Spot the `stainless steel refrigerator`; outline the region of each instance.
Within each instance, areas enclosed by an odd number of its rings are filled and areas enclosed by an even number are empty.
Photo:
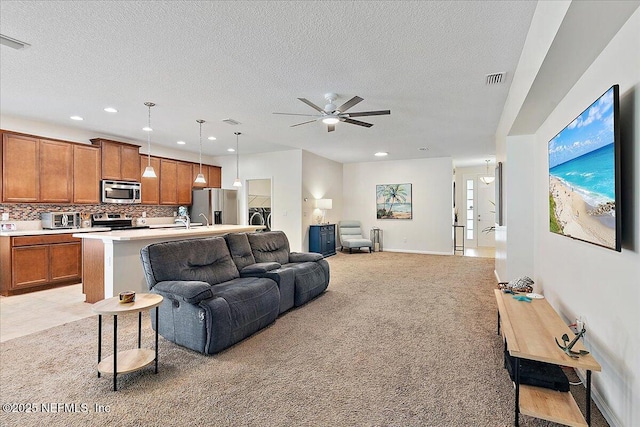
[[[192,222],[204,222],[204,218],[199,214],[204,214],[208,220],[210,224],[222,224],[239,225],[238,191],[225,189],[211,188],[193,190],[192,204],[190,212],[190,217]]]

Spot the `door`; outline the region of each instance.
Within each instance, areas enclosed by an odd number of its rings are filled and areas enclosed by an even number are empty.
[[[263,230],[268,231],[272,230],[271,218],[272,220],[271,210],[271,179],[252,179],[247,181],[247,192],[248,222],[249,225],[263,225],[267,228]]]
[[[463,174],[464,188],[463,206],[465,233],[465,246],[470,247],[487,246],[491,247],[495,246],[495,240],[492,228],[495,224],[495,182],[486,184],[479,179],[486,174]]]

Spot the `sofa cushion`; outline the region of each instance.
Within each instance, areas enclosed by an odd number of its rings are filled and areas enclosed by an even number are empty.
[[[270,231],[272,232],[251,233],[247,234],[249,242],[256,263],[269,262],[276,262],[281,264],[285,264],[289,262],[289,242],[283,231]]]
[[[239,271],[241,271],[244,267],[257,263],[253,255],[249,241],[246,233],[230,233],[224,236],[228,246],[231,256]]]
[[[200,281],[213,285],[231,280],[240,276],[239,272],[229,253],[225,239],[221,237],[211,237],[210,238],[183,240],[151,244],[142,249],[141,253],[148,285],[151,289],[157,282],[166,281]]]

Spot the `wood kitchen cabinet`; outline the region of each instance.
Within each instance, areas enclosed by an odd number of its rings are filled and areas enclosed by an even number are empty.
[[[101,151],[101,175],[102,179],[120,180],[140,182],[141,176],[139,166],[139,146],[100,138],[91,139],[92,144],[100,147]]]
[[[202,172],[206,180],[206,184],[193,183],[193,188],[221,188],[221,167],[208,165],[202,164]],[[193,165],[193,172],[192,176],[194,181],[198,174],[200,169],[199,163]]]
[[[39,139],[26,136],[7,133],[3,133],[2,140],[2,201],[19,203],[38,202],[40,194],[39,178],[40,162],[39,150],[40,148]]]
[[[51,203],[71,203],[73,198],[73,144],[65,142],[45,140],[41,139],[39,143],[39,201]]]
[[[160,204],[169,205],[178,205],[177,190],[177,161],[166,159],[160,159]]]
[[[150,157],[150,162],[157,176],[156,178],[150,178],[142,177],[142,174],[149,163],[149,159],[147,155],[140,155],[141,194],[141,204],[160,205],[160,159],[156,157]]]
[[[177,185],[177,203],[180,205],[191,205],[192,201],[192,192],[194,179],[192,179],[193,163],[177,161],[177,177],[176,181]]]
[[[80,204],[100,204],[101,158],[100,149],[96,147],[85,145],[73,144],[73,202]]]
[[[45,289],[57,286],[77,283],[81,282],[82,273],[81,250],[81,241],[70,234],[66,234],[0,237],[0,264],[2,272],[0,276],[0,293],[4,296]]]

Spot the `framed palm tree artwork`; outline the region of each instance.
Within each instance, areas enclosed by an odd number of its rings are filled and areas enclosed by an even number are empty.
[[[406,184],[392,184],[376,185],[376,205],[377,219],[412,219],[412,184],[408,183]]]

